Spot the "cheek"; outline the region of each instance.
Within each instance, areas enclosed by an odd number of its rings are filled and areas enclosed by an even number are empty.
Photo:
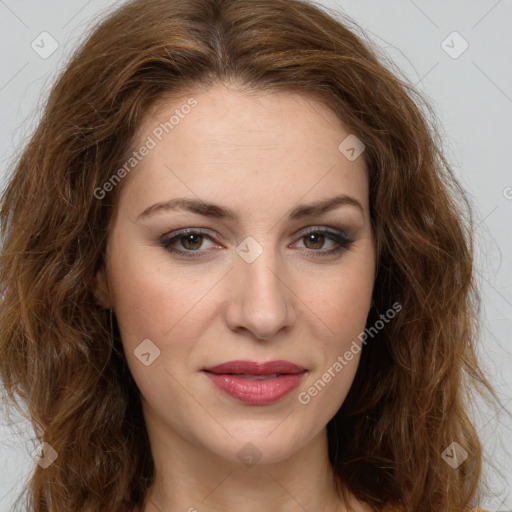
[[[146,257],[142,251],[132,251],[131,256],[118,258],[116,267],[111,276],[114,299],[114,308],[128,367],[143,397],[153,403],[157,403],[162,392],[170,392],[174,387],[175,382],[171,375],[179,379],[182,370],[176,362],[185,360],[193,346],[190,340],[191,333],[185,329],[188,318],[187,313],[191,307],[185,293],[181,293],[182,287],[178,276],[170,277],[148,258],[150,251],[146,250]]]
[[[316,418],[315,423],[325,425],[336,413],[345,399],[352,385],[363,349],[360,336],[364,330],[371,302],[373,279],[371,273],[351,273],[343,270],[321,287],[321,292],[312,297],[311,308],[312,315],[318,317],[327,328],[321,331],[328,334],[316,338],[316,351],[317,355],[315,367],[302,388],[297,398],[301,408],[311,417]]]
[[[364,258],[351,257],[335,271],[315,283],[310,280],[304,282],[302,292],[303,296],[308,298],[307,303],[313,314],[319,317],[327,328],[331,336],[330,344],[337,345],[341,349],[348,340],[349,342],[364,329],[370,307],[374,280],[373,261],[372,257]]]
[[[172,327],[174,316],[178,314],[177,308],[184,303],[178,300],[174,287],[167,286],[162,275],[158,275],[158,271],[146,263],[142,257],[138,262],[125,257],[112,274],[114,305],[118,321],[122,332],[127,336],[123,337],[123,341],[127,340],[131,343],[144,338],[159,338]]]
[[[160,374],[159,369],[165,368],[177,378],[187,373],[182,361],[188,361],[210,323],[211,311],[214,306],[209,299],[208,292],[219,278],[214,272],[199,275],[193,265],[187,268],[170,263],[170,259],[165,251],[148,246],[131,246],[129,252],[121,248],[130,246],[124,241],[119,239],[118,245],[112,244],[111,289],[113,295],[115,312],[128,365],[141,391],[149,392],[151,386],[156,383],[155,378]],[[148,368],[136,357],[143,350],[138,347],[146,345],[158,355]]]
[[[321,296],[317,296],[311,308],[318,316],[322,318],[329,329],[330,333],[338,339],[345,338],[348,333],[354,334],[354,330],[363,329],[370,308],[372,287],[362,286],[360,282],[356,283],[351,283],[346,280],[340,280],[334,279],[324,288]]]
[[[136,374],[140,361],[136,361],[134,352],[143,341],[149,339],[161,351],[156,361],[160,364],[169,354],[179,350],[180,337],[175,334],[188,319],[187,314],[193,307],[195,293],[183,293],[184,288],[194,290],[194,287],[186,287],[184,282],[185,278],[176,272],[163,271],[162,266],[166,264],[154,247],[132,247],[129,252],[116,250],[114,245],[112,252],[111,290],[113,295],[114,308],[120,331],[123,345],[129,365]]]
[[[309,298],[308,303],[311,313],[311,322],[316,317],[322,321],[324,335],[316,337],[317,363],[299,397],[299,402],[313,414],[326,422],[334,415],[343,402],[349,391],[356,373],[363,348],[360,336],[364,331],[371,303],[374,279],[374,263],[373,254],[368,246],[366,253],[352,254],[348,253],[346,258],[335,272],[330,273],[329,277],[315,284],[308,280],[309,295],[304,282],[303,292]]]
[[[153,246],[130,244],[129,237],[122,233],[113,241],[111,253],[111,279],[114,307],[120,324],[131,339],[141,339],[153,336],[158,339],[163,339],[194,306],[201,294],[202,288],[206,287],[207,283],[202,283],[188,272],[170,264],[170,259],[165,250]]]

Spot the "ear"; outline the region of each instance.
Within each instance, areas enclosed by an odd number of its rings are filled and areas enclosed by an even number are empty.
[[[94,280],[94,284],[93,293],[96,299],[97,304],[101,306],[106,309],[110,309],[111,305],[111,299],[109,290],[108,286],[107,277],[104,264],[103,263],[95,275]]]

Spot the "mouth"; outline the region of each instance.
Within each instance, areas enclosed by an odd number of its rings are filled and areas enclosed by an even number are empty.
[[[265,362],[261,362],[237,360],[227,362],[211,367],[203,368],[203,371],[209,372],[215,374],[228,374],[241,376],[253,376],[260,377],[277,376],[285,374],[297,375],[306,371],[306,369],[299,365],[284,360],[280,360]]]
[[[276,402],[288,394],[299,385],[307,370],[302,366],[283,360],[259,363],[252,361],[231,361],[201,370],[220,391],[241,403],[252,405],[264,405]]]
[[[233,375],[239,378],[251,380],[265,380],[273,378],[276,378],[284,374],[278,373],[264,375],[242,374],[231,373],[227,373],[223,375]]]

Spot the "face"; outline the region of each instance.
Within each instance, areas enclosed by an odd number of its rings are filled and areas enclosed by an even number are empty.
[[[291,93],[250,94],[218,85],[201,92],[163,103],[153,110],[139,130],[139,140],[138,163],[126,178],[110,233],[106,268],[97,273],[96,297],[104,307],[111,306],[117,318],[128,364],[141,393],[149,435],[184,443],[201,452],[237,463],[244,450],[256,450],[263,463],[283,461],[307,446],[321,434],[346,397],[354,377],[360,356],[358,335],[364,330],[374,284],[375,252],[369,215],[368,180],[363,156],[348,159],[338,147],[349,134],[334,114],[313,98]]]

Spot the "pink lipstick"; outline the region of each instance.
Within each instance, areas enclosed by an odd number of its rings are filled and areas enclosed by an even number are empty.
[[[203,369],[203,371],[218,389],[236,400],[246,404],[257,405],[263,405],[274,403],[294,390],[300,383],[307,370],[299,365],[283,360],[279,360],[262,363],[251,361],[236,360]]]

